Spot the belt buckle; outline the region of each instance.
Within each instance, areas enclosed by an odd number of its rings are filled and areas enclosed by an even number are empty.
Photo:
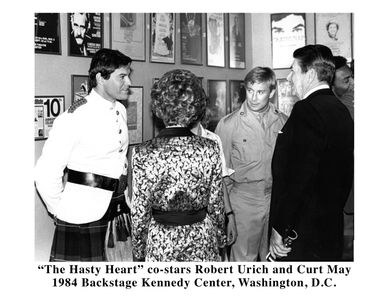
[[[116,192],[118,188],[119,184],[119,180],[118,179],[114,179],[113,186],[113,192]]]

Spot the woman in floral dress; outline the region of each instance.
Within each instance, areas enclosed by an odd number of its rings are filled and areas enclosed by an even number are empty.
[[[174,70],[166,73],[159,81],[154,84],[151,93],[153,113],[163,121],[166,127],[157,137],[134,148],[132,154],[132,177],[133,185],[131,209],[133,253],[135,260],[158,261],[168,262],[173,261],[220,261],[219,247],[224,247],[226,239],[224,229],[224,206],[223,202],[221,164],[218,145],[212,140],[195,135],[190,130],[190,126],[199,120],[204,115],[206,104],[206,96],[196,76],[187,70]]]

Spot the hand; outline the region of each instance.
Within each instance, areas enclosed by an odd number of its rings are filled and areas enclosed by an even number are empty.
[[[270,240],[270,244],[269,249],[272,257],[275,259],[278,257],[286,257],[291,250],[293,250],[289,247],[285,247],[283,243],[282,237],[273,227],[272,229],[272,234]]]
[[[234,214],[230,214],[228,217],[227,230],[227,245],[231,245],[232,244],[236,241],[237,235],[237,230],[236,225],[235,218]]]

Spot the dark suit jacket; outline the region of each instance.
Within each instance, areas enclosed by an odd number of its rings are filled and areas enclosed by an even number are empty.
[[[349,194],[353,178],[353,171],[354,129],[353,121],[347,109],[334,95],[330,89],[322,89],[313,93],[305,99],[296,103],[288,120],[278,136],[272,161],[273,184],[270,215],[270,226],[276,229],[278,233],[283,234],[288,229],[294,229],[300,236],[292,243],[292,251],[285,260],[312,261],[340,260],[342,250],[343,220],[343,208]]]

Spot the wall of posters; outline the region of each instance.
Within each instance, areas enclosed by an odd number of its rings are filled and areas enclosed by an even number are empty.
[[[202,65],[202,13],[181,13],[180,16],[181,47],[181,63],[184,64]]]
[[[111,16],[111,48],[116,49],[129,56],[132,60],[139,61],[145,61],[145,52],[146,44],[145,37],[146,39],[145,30],[145,15],[141,13],[112,13]]]
[[[207,20],[206,18],[207,28],[207,66],[225,67],[225,59],[224,28],[224,13],[206,13]]]
[[[293,51],[306,45],[305,13],[281,13],[279,14],[271,14],[271,25],[272,47],[272,58],[273,68],[277,69],[284,68],[290,68],[293,62]]]
[[[83,98],[88,95],[88,76],[86,75],[73,75],[71,76],[72,90],[72,97],[71,101],[72,105],[73,103],[81,98]]]
[[[103,14],[95,13],[68,13],[68,45],[69,43],[68,51],[68,55],[73,56],[78,56],[91,57],[99,50],[103,47]]]
[[[322,44],[328,46],[332,51],[333,55],[337,56],[341,56],[345,57],[350,62],[352,58],[352,43],[351,38],[352,34],[351,29],[351,13],[319,13],[315,15],[315,39],[317,44]]]
[[[226,96],[227,92],[227,85],[226,80],[208,80],[208,91],[209,103],[208,101],[209,114],[208,119],[209,117],[208,130],[214,131],[220,119],[226,115],[228,110],[227,107],[230,107]]]
[[[229,113],[236,110],[240,108],[246,97],[246,92],[244,84],[244,81],[240,80],[231,80],[229,81],[230,95],[230,104],[231,102],[230,110],[227,112]]]
[[[126,111],[127,109],[127,122],[129,138],[129,143],[130,145],[134,144],[143,143],[143,87],[135,86],[131,86],[131,93],[127,102]]]
[[[175,63],[175,13],[151,13],[151,31],[150,38],[151,36],[150,62]]]
[[[64,110],[64,96],[35,96],[35,116],[34,120],[35,126],[35,140],[44,139],[48,138],[49,134],[54,122],[55,118],[59,116]]]
[[[246,61],[245,54],[245,13],[230,13],[229,16],[229,68],[237,68],[244,69]]]
[[[60,15],[57,13],[35,13],[35,53],[56,54],[61,54],[60,24]]]
[[[277,97],[277,106],[279,110],[288,116],[289,116],[295,103],[300,100],[299,99],[295,91],[292,84],[286,79],[278,79],[277,82],[277,92],[278,90]]]

